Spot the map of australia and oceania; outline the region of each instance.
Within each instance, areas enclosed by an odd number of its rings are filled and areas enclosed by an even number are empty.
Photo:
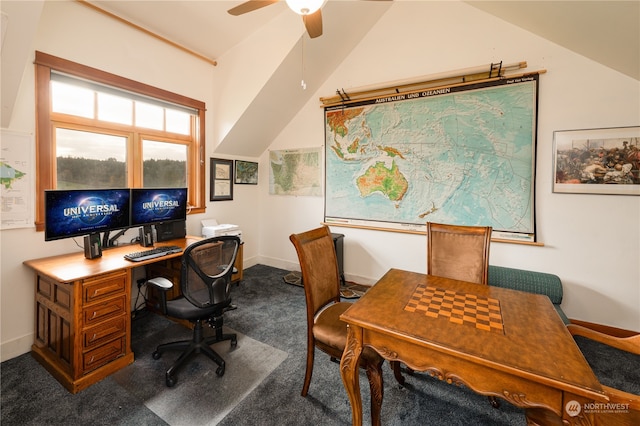
[[[424,225],[427,220],[469,225],[488,224],[498,231],[533,233],[532,193],[533,149],[535,145],[535,81],[522,84],[504,85],[461,91],[438,96],[337,108],[326,111],[326,181],[325,216],[374,222]]]

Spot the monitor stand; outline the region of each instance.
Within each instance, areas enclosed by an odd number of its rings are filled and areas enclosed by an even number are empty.
[[[84,250],[85,258],[90,259],[98,258],[102,256],[102,251],[100,239],[100,233],[91,233],[91,234],[84,236]]]

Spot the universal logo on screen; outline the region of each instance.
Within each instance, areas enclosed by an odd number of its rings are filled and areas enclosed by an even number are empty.
[[[64,208],[63,212],[64,216],[79,220],[86,225],[96,225],[102,222],[107,216],[120,211],[119,206],[115,204],[110,204],[98,197],[87,197],[80,201],[77,206]]]
[[[180,207],[179,202],[173,199],[165,194],[157,194],[151,201],[143,202],[142,208],[146,211],[151,211],[155,216],[160,217],[164,217],[169,215],[172,209]]]

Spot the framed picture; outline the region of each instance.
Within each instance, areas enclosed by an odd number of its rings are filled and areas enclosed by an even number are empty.
[[[248,184],[257,185],[258,181],[258,163],[239,160],[235,160],[235,184]]]
[[[601,128],[597,129],[554,131],[553,156],[553,192],[560,193],[640,195],[640,127]]]
[[[233,200],[233,160],[220,159],[216,158],[210,158],[210,201]]]

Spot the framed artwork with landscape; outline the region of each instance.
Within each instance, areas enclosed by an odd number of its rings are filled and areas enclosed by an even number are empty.
[[[632,127],[602,128],[578,130],[555,131],[553,147],[553,168],[554,172],[553,187],[554,193],[640,195],[640,126]]]

